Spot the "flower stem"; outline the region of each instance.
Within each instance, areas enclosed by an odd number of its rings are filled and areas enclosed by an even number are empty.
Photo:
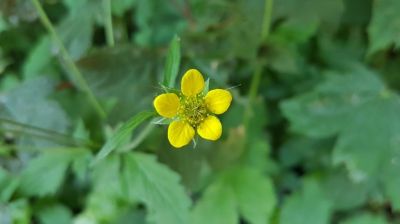
[[[45,139],[50,140],[56,142],[60,142],[71,145],[79,146],[94,147],[98,147],[98,145],[94,143],[87,139],[80,139],[74,138],[68,135],[51,130],[46,129],[22,123],[4,118],[0,118],[0,131],[8,132],[16,134],[21,134],[28,135]]]
[[[263,65],[260,61],[256,61],[254,71],[251,82],[248,97],[248,103],[245,110],[244,117],[244,125],[247,130],[248,124],[249,126],[249,121],[252,115],[252,107],[257,96],[258,91],[260,84],[262,75]],[[272,14],[273,0],[265,0],[264,16],[262,25],[261,36],[261,43],[266,40],[269,34]]]
[[[61,40],[54,27],[45,12],[38,0],[32,0],[33,3],[36,9],[40,19],[42,23],[50,34],[55,42],[58,46],[60,50],[61,56],[65,62],[67,67],[73,76],[77,83],[80,89],[87,94],[90,103],[96,111],[101,118],[105,118],[106,114],[104,110],[94,95],[83,76],[76,66]]]
[[[105,13],[105,24],[106,40],[109,47],[113,47],[115,43],[114,40],[113,27],[112,20],[111,1],[112,0],[103,0]]]

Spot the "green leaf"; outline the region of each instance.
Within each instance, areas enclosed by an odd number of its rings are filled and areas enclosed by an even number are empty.
[[[239,209],[240,214],[250,223],[256,224],[260,224],[269,223],[269,219],[273,212],[277,203],[276,201],[274,189],[272,182],[268,179],[264,177],[259,173],[251,169],[242,168],[234,172],[234,184],[233,188],[236,196],[236,202]]]
[[[127,11],[133,8],[137,2],[137,0],[113,0],[112,3],[112,10],[113,14],[114,14],[121,17]]]
[[[94,32],[94,27],[97,18],[101,12],[103,12],[101,5],[96,2],[92,0],[72,1],[68,0],[63,0],[69,9],[68,14],[57,26],[57,30],[62,40],[68,51],[73,59],[78,59],[82,57],[92,45],[92,40]]]
[[[180,177],[165,166],[156,161],[156,157],[140,153],[128,153],[121,158],[124,160],[123,166],[124,168],[122,172],[124,182],[126,187],[127,197],[131,199],[137,199],[146,205],[148,213],[148,220],[153,223],[166,224],[184,224],[188,223],[190,199],[186,194],[184,189],[179,182]]]
[[[321,188],[315,180],[311,179],[306,179],[302,182],[304,183],[302,190],[300,192],[296,192],[289,196],[284,202],[280,215],[280,224],[328,224],[330,219],[332,203],[326,197],[323,192]]]
[[[187,21],[185,21],[179,8],[182,3],[178,2],[178,8],[175,4],[171,4],[170,2],[154,0],[148,0],[146,1],[137,1],[136,9],[134,14],[135,18],[135,24],[138,29],[134,33],[134,40],[137,45],[147,47],[164,45],[168,43],[174,36],[181,33],[187,25]]]
[[[53,149],[45,152],[40,155],[29,162],[28,166],[22,171],[20,178],[20,182],[19,189],[22,194],[29,196],[42,196],[55,194],[61,185],[64,179],[67,169],[69,165],[74,159],[79,158],[86,155],[87,151],[83,149],[65,148],[67,149]]]
[[[53,55],[51,51],[51,42],[49,36],[44,36],[38,41],[34,47],[29,53],[28,57],[22,67],[23,71],[22,71],[25,78],[31,78],[40,75],[43,71],[45,67],[49,65],[52,59]]]
[[[296,0],[281,0],[275,2],[274,9],[274,13],[273,13],[276,18],[286,17],[287,21],[282,24],[288,32],[290,30],[297,32],[307,32],[303,39],[304,40],[310,38],[316,32],[318,27],[321,27],[323,29],[330,29],[334,28],[339,24],[340,18],[344,8],[343,0],[302,0],[304,1]]]
[[[52,224],[56,223],[63,224],[72,224],[72,213],[68,208],[63,205],[59,204],[49,204],[51,205],[47,205],[39,210],[38,212],[38,216],[41,224]]]
[[[4,203],[8,201],[12,196],[14,192],[17,188],[19,183],[19,179],[13,176],[7,172],[7,171],[0,167],[0,202]]]
[[[200,200],[196,205],[193,211],[192,216],[192,224],[201,224],[205,223],[214,224],[234,224],[238,223],[239,217],[236,206],[235,199],[235,194],[232,189],[228,187],[223,181],[216,181],[207,188],[203,196]]]
[[[333,203],[333,207],[337,210],[344,211],[357,208],[361,206],[367,202],[369,194],[372,190],[371,189],[371,185],[374,186],[369,182],[356,182],[348,177],[348,173],[343,170],[345,169],[339,170],[335,169],[324,177],[321,184],[323,190],[327,196]]]
[[[93,179],[93,189],[88,196],[86,208],[84,213],[89,215],[98,222],[105,223],[112,223],[126,208],[126,203],[120,203],[128,201],[126,194],[123,190],[123,186],[121,170],[121,159],[119,155],[111,155],[94,166],[92,175]]]
[[[106,157],[115,149],[121,146],[121,144],[128,136],[132,134],[133,130],[139,125],[146,120],[152,117],[155,113],[151,112],[144,111],[144,112],[139,113],[130,119],[119,128],[118,129],[113,136],[111,136],[100,150],[96,156],[92,164],[93,165]]]
[[[376,97],[384,88],[384,84],[371,72],[361,67],[357,67],[345,75],[341,75],[336,73],[329,73],[326,81],[317,86],[314,90],[285,101],[281,104],[281,108],[284,114],[291,122],[291,127],[293,131],[305,134],[309,136],[318,138],[325,137],[329,137],[337,133],[342,127],[348,123],[348,117],[352,115],[355,109],[372,98]]]
[[[31,208],[28,203],[27,199],[19,199],[14,201],[13,201],[8,204],[4,207],[0,205],[0,222],[3,223],[28,224],[32,223],[31,220]]]
[[[104,101],[113,102],[114,107],[109,116],[109,120],[113,125],[126,120],[133,115],[150,107],[152,102],[153,97],[151,93],[155,92],[155,87],[157,84],[154,68],[158,67],[145,51],[141,51],[136,48],[125,45],[110,48],[106,48],[94,51],[89,55],[79,60],[77,64],[90,87],[96,96]]]
[[[167,58],[165,63],[164,72],[164,76],[163,85],[172,89],[175,85],[177,75],[178,75],[181,57],[180,42],[180,38],[176,35],[172,40],[169,47]]]
[[[368,28],[368,34],[370,39],[370,43],[368,49],[368,55],[387,48],[394,43],[395,48],[400,48],[400,26],[398,25],[400,22],[400,13],[399,15],[400,7],[400,2],[396,0],[375,0],[373,6],[372,18]]]
[[[365,69],[358,68],[345,75],[333,75],[325,82],[319,85],[312,91],[284,102],[282,106],[283,112],[289,119],[294,130],[312,137],[321,137],[338,136],[333,153],[333,160],[335,164],[345,164],[349,171],[350,176],[355,182],[372,181],[385,189],[385,196],[392,202],[395,207],[399,209],[399,202],[400,188],[394,187],[399,181],[398,177],[394,174],[398,168],[400,151],[398,147],[399,141],[398,133],[400,132],[400,99],[398,95],[387,90],[375,74]]]
[[[232,5],[232,21],[231,26],[228,27],[228,32],[222,41],[227,43],[227,51],[233,51],[232,53],[237,56],[242,58],[249,59],[254,59],[261,41],[262,35],[263,26],[262,22],[264,17],[265,1],[257,0],[249,0],[243,1],[237,1],[237,3]]]
[[[340,222],[340,224],[386,224],[388,223],[383,216],[379,215],[376,215],[368,213],[360,213],[362,214],[358,214],[349,218],[344,221]]]
[[[271,181],[263,176],[257,171],[251,168],[243,167],[238,167],[230,170],[223,174],[213,183],[207,189],[204,195],[196,205],[193,211],[192,218],[193,223],[227,223],[239,223],[239,217],[241,216],[250,223],[255,224],[261,224],[268,223],[275,208],[276,202],[274,188]]]
[[[38,78],[26,81],[3,95],[0,100],[0,116],[25,124],[38,127],[49,130],[53,130],[58,133],[66,133],[69,123],[69,119],[63,110],[57,102],[48,97],[53,93],[55,86],[54,81],[46,77]],[[18,143],[26,145],[41,146],[47,146],[56,144],[52,141],[30,136],[23,136],[19,139]]]

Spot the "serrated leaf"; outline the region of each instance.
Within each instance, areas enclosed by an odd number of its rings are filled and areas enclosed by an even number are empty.
[[[222,181],[217,181],[208,187],[204,194],[202,198],[196,205],[193,211],[191,219],[193,224],[201,224],[205,223],[214,224],[234,224],[238,223],[239,218],[235,202],[235,194],[231,188],[227,188],[225,183]]]
[[[172,39],[174,35],[181,33],[187,25],[187,23],[184,19],[179,9],[179,7],[175,7],[175,5],[168,2],[155,0],[148,0],[146,1],[137,1],[135,17],[135,22],[138,29],[134,34],[134,40],[137,45],[147,47],[163,45],[168,43]]]
[[[83,56],[86,52],[92,45],[92,39],[94,32],[94,26],[96,21],[96,17],[103,11],[101,5],[96,2],[97,1],[89,0],[76,1],[64,0],[65,4],[67,5],[69,9],[68,13],[61,22],[57,25],[57,30],[63,42],[69,53],[73,59],[78,59]]]
[[[317,26],[325,25],[324,29],[334,27],[337,25],[344,8],[343,0],[302,0],[304,1],[296,0],[282,0],[275,3],[274,8],[274,16],[279,17],[287,17],[287,22],[282,24],[288,29],[292,29],[293,31],[297,31],[302,32],[306,31],[307,33],[306,37],[302,39],[308,38],[317,31]],[[310,30],[310,26],[315,28]]]
[[[311,179],[307,179],[303,181],[304,184],[302,189],[300,192],[296,192],[289,196],[284,202],[282,209],[280,213],[280,224],[328,224],[330,219],[332,203],[326,197],[318,184],[315,180]]]
[[[355,108],[372,98],[376,97],[385,87],[378,78],[371,72],[363,68],[358,67],[344,75],[329,72],[327,80],[316,87],[315,90],[296,97],[290,100],[283,101],[281,108],[286,117],[291,121],[291,127],[294,131],[304,133],[312,137],[328,137],[333,135],[339,131],[347,122],[348,116],[352,114]]]
[[[399,27],[400,19],[400,13],[399,15],[400,7],[400,1],[394,0],[375,0],[373,6],[372,18],[368,28],[368,34],[370,39],[370,43],[368,49],[368,53],[371,54],[389,47],[392,44],[394,44],[396,49],[400,47],[400,25]]]
[[[53,93],[55,85],[54,81],[46,77],[42,77],[26,81],[15,88],[10,90],[4,94],[0,93],[0,116],[25,124],[38,127],[49,130],[53,130],[58,133],[66,133],[69,123],[69,119],[63,110],[57,102],[49,98],[52,93]],[[56,144],[53,141],[41,139],[36,137],[24,136],[19,139],[19,143],[27,145],[40,146],[47,146]]]
[[[178,75],[181,57],[180,42],[180,38],[176,35],[171,41],[168,51],[168,53],[165,64],[164,69],[164,74],[163,85],[167,87],[172,88],[175,86],[176,78]]]
[[[334,170],[323,178],[321,185],[323,190],[329,199],[333,202],[333,206],[336,210],[343,211],[354,209],[366,203],[368,196],[371,191],[371,183],[367,182],[356,182],[348,177],[348,174],[342,170]]]
[[[151,93],[155,92],[156,81],[153,70],[156,65],[146,52],[126,45],[113,47],[94,51],[89,55],[82,58],[77,62],[79,68],[93,92],[98,98],[113,102],[114,106],[110,113],[108,119],[113,125],[128,119],[133,115],[150,107],[153,97]]]
[[[338,136],[333,153],[333,160],[335,164],[344,163],[348,169],[351,177],[354,181],[372,181],[386,189],[386,196],[398,209],[400,188],[392,186],[399,181],[396,175],[393,175],[398,166],[400,151],[398,147],[400,140],[400,119],[398,115],[400,111],[400,99],[398,95],[387,90],[380,80],[371,71],[356,69],[346,75],[335,75],[306,94],[284,102],[282,106],[283,112],[291,121],[293,129],[297,131],[313,137],[321,137]]]
[[[245,167],[238,167],[228,171],[222,175],[213,183],[208,187],[204,195],[196,205],[193,211],[192,218],[192,223],[224,223],[228,224],[233,223],[239,223],[239,217],[243,217],[247,222],[254,224],[261,224],[268,223],[276,204],[274,188],[271,181],[263,176],[257,171],[253,169]]]
[[[236,203],[238,204],[239,212],[249,223],[256,224],[260,224],[269,223],[269,219],[271,216],[275,208],[277,202],[275,196],[274,187],[271,181],[263,176],[259,173],[251,169],[242,168],[234,173],[234,184],[233,188],[236,195]]]
[[[138,113],[138,114],[134,116],[121,126],[115,133],[104,145],[100,150],[96,156],[92,164],[93,165],[106,157],[115,149],[121,146],[121,143],[130,135],[131,135],[134,129],[143,122],[153,116],[154,114],[153,112],[149,112],[145,111],[145,112]]]
[[[80,149],[54,149],[50,151],[46,151],[37,157],[31,160],[27,166],[21,174],[20,178],[20,182],[19,189],[22,194],[29,196],[43,196],[48,195],[55,194],[61,185],[64,179],[66,171],[70,163],[75,159],[81,156],[86,154],[86,150]]]
[[[154,223],[165,224],[184,224],[188,223],[190,200],[180,183],[180,177],[165,166],[156,161],[156,157],[140,153],[128,153],[122,157],[124,162],[123,167],[123,181],[126,187],[127,197],[133,199],[137,199],[141,201],[146,205],[148,213],[148,220]]]

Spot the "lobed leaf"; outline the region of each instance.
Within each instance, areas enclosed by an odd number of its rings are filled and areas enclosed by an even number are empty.
[[[164,224],[184,224],[188,223],[189,213],[190,199],[186,194],[183,187],[179,183],[180,179],[178,175],[163,165],[156,161],[156,157],[140,153],[129,153],[123,156],[123,162],[122,180],[126,189],[127,197],[131,199],[136,199],[142,202],[146,205],[148,212],[148,220],[155,223]]]

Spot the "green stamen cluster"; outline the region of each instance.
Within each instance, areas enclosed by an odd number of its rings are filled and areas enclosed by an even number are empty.
[[[183,96],[180,97],[180,107],[178,112],[178,116],[182,119],[189,123],[192,127],[196,128],[199,124],[203,122],[206,117],[207,117],[208,113],[205,103],[204,98],[202,94],[197,94],[199,95],[187,97]]]

